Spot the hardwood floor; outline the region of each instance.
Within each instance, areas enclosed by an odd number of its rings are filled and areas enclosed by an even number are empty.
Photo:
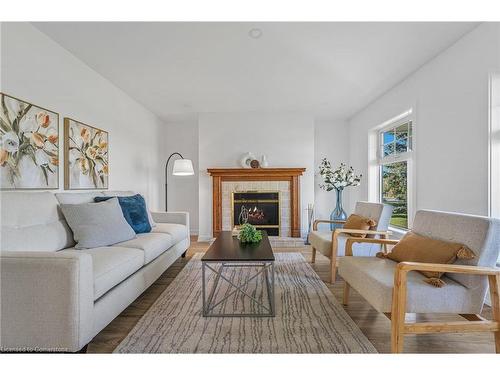
[[[125,337],[143,315],[183,268],[195,253],[207,251],[208,243],[193,241],[186,258],[180,258],[149,288],[92,340],[88,346],[87,353],[110,353]],[[476,334],[438,334],[411,336],[405,336],[404,353],[495,353],[493,335],[489,333],[478,333]],[[390,321],[382,314],[373,309],[357,292],[351,289],[350,303],[346,308],[347,312],[380,353],[389,353],[391,340],[390,333]],[[342,300],[343,282],[339,277],[334,285],[327,283],[329,276],[329,260],[318,253],[315,264],[311,265],[338,300]],[[407,314],[407,320],[417,321],[463,319],[458,316],[445,316],[425,314],[420,314],[416,318],[415,314]],[[278,248],[273,250],[277,252],[301,252],[307,260],[311,260],[311,250],[309,246],[302,248]],[[486,305],[483,314],[487,318],[491,318],[491,309]]]

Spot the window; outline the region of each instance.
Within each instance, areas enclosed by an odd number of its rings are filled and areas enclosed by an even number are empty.
[[[495,74],[490,77],[490,114],[489,118],[490,126],[490,147],[489,151],[490,155],[489,176],[490,184],[489,199],[490,211],[490,215],[497,218],[500,218],[500,74]]]
[[[490,112],[489,116],[490,138],[489,152],[490,156],[489,169],[489,208],[490,216],[500,218],[500,73],[490,75],[490,89],[489,96]],[[499,253],[498,264],[500,266],[500,255]]]
[[[378,132],[378,155],[377,162],[379,178],[379,201],[394,206],[393,213],[390,223],[391,226],[403,229],[409,228],[410,220],[412,219],[413,205],[412,198],[411,176],[413,153],[413,122],[411,118],[411,111],[410,111],[390,121]]]

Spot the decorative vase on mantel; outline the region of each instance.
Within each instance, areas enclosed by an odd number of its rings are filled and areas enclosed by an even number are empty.
[[[341,189],[335,189],[336,193],[336,205],[330,216],[330,220],[340,220],[344,221],[347,219],[347,215],[343,207],[342,201],[343,197],[343,188],[339,188]],[[331,231],[333,231],[338,228],[342,228],[344,224],[336,223],[330,223],[330,227]]]

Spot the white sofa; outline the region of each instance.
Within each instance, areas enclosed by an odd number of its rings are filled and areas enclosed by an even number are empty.
[[[46,192],[1,192],[0,273],[0,351],[78,351],[83,347],[146,289],[178,258],[187,250],[190,244],[188,212],[151,212],[156,223],[151,233],[140,234],[134,239],[111,246],[84,250],[75,250],[72,233],[59,209],[59,203],[76,203],[91,202],[96,195],[133,195],[133,192],[54,193]]]

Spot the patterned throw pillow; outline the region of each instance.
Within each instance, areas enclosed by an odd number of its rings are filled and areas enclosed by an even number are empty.
[[[98,196],[94,198],[95,203],[108,200],[112,198],[117,198],[123,213],[123,215],[136,234],[143,233],[148,233],[152,230],[149,220],[145,201],[141,194],[135,194],[137,195],[129,196],[107,197]]]

